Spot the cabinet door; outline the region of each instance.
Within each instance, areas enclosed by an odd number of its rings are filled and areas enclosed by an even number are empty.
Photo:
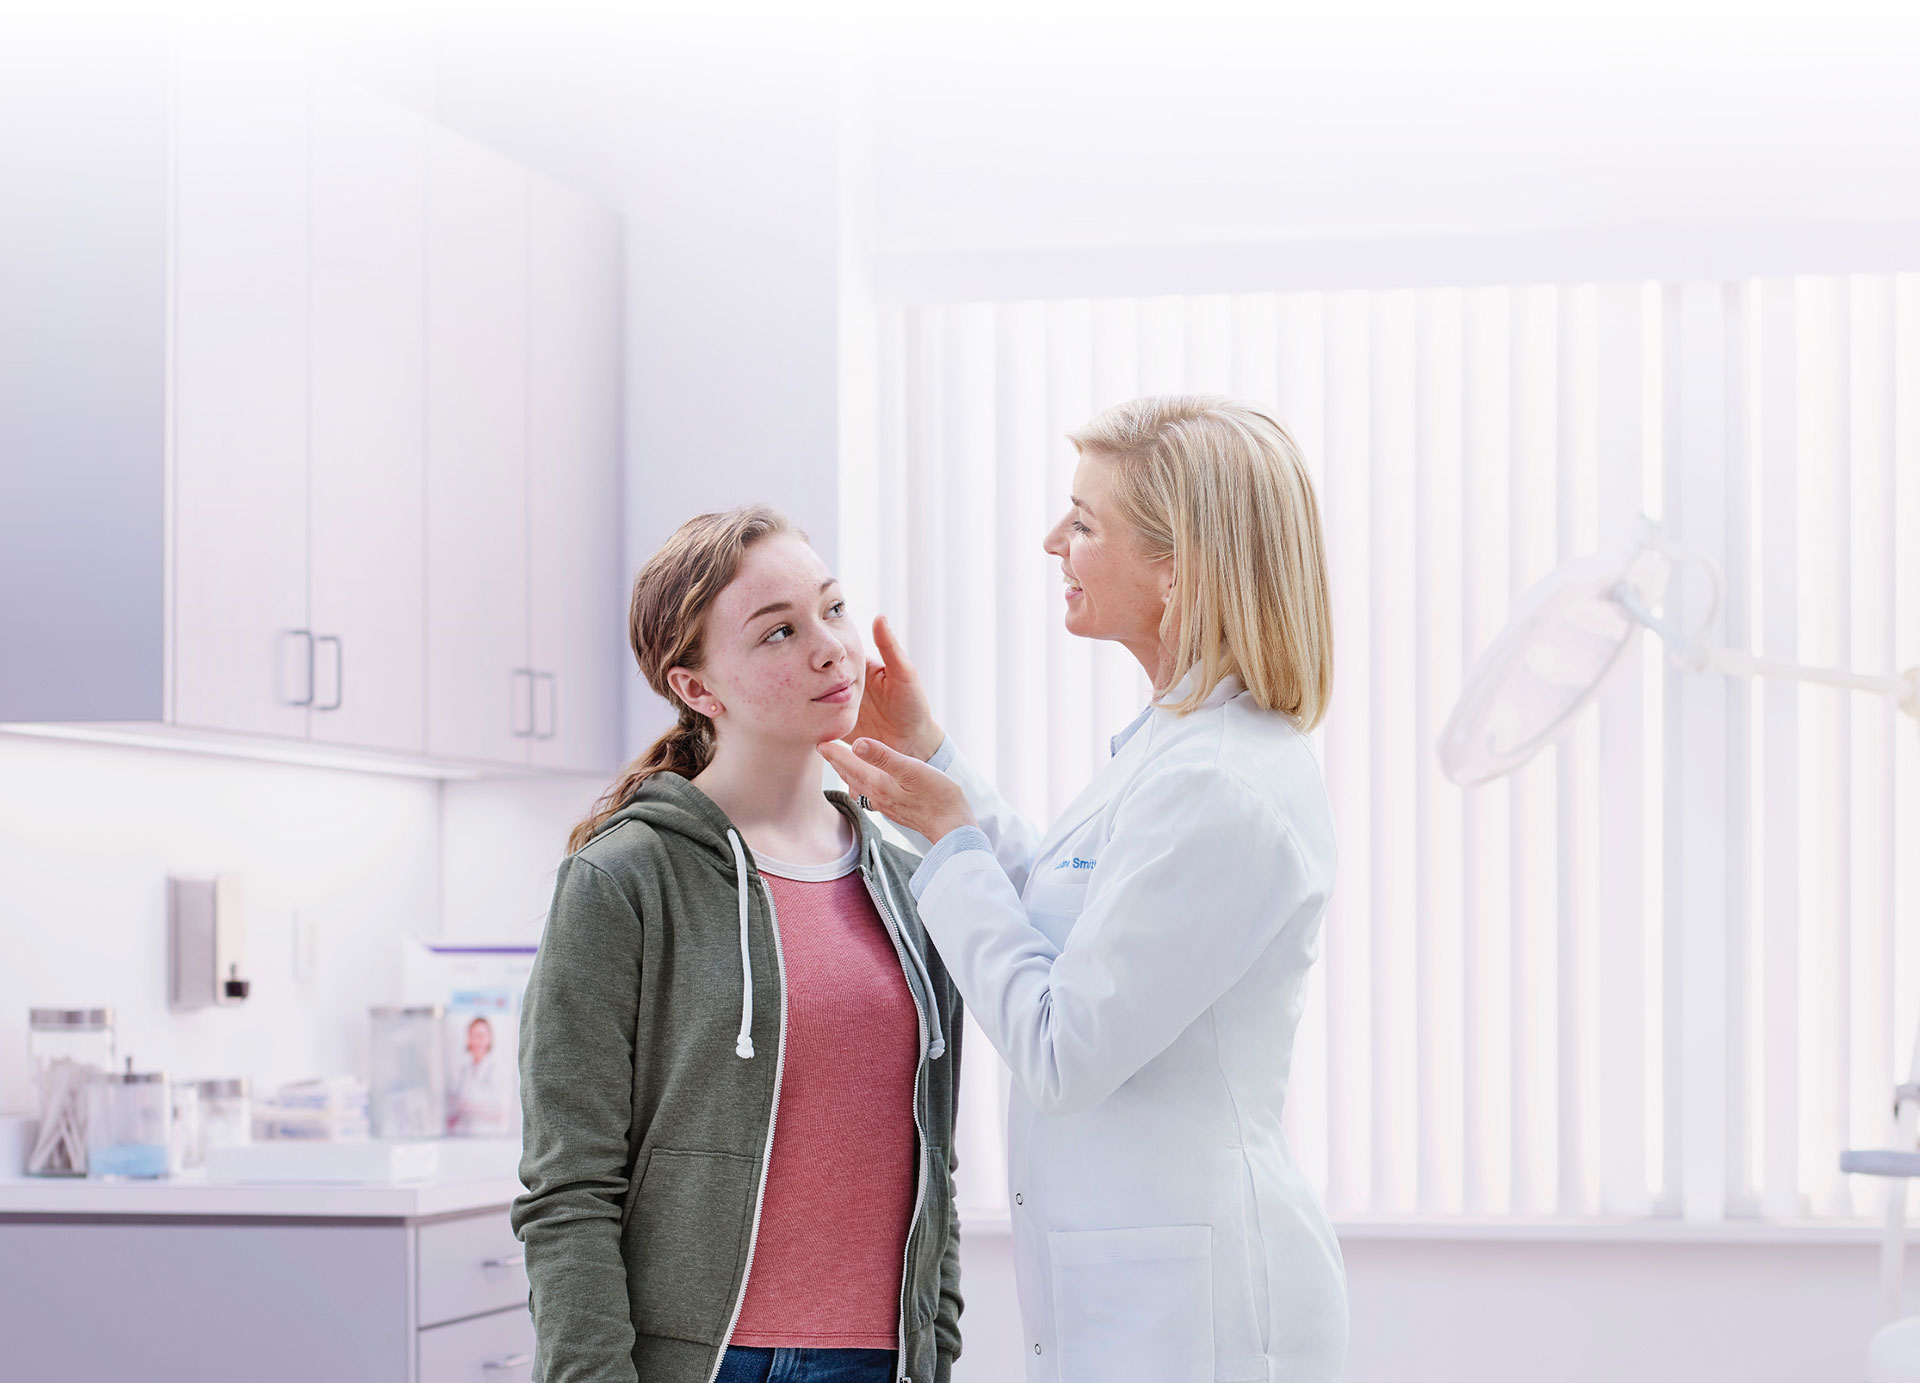
[[[621,673],[631,667],[620,554],[621,478],[620,437],[620,250],[617,221],[564,190],[535,180],[530,197],[529,513],[532,665],[536,673],[534,764],[604,775],[618,764]]]
[[[309,85],[304,65],[259,54],[208,49],[182,53],[177,84],[174,284],[173,593],[171,612],[174,699],[172,717],[177,723],[267,735],[304,736],[310,699],[307,588],[307,330]]]
[[[317,645],[317,687],[310,725],[313,740],[403,752],[424,749],[424,604],[426,123],[409,112],[335,81],[315,76],[312,143],[311,614]]]
[[[435,755],[524,764],[530,742],[532,677],[528,666],[526,470],[527,302],[526,175],[508,162],[454,136],[434,130],[428,141],[427,510],[428,751]]]
[[[516,1238],[505,1210],[426,1223],[417,1229],[417,1278],[416,1319],[421,1327],[430,1327],[526,1303],[529,1290],[523,1247]]]
[[[418,1331],[418,1383],[522,1383],[530,1377],[535,1336],[529,1311],[523,1307]]]

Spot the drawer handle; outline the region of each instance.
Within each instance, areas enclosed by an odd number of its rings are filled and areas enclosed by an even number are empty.
[[[517,1353],[497,1359],[485,1361],[481,1366],[484,1371],[501,1371],[523,1367],[531,1363],[531,1354]]]
[[[485,1269],[501,1269],[524,1266],[525,1260],[524,1253],[519,1253],[508,1256],[483,1260],[480,1266]]]

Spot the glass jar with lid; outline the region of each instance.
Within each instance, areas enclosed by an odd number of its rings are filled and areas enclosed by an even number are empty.
[[[171,1101],[169,1173],[177,1175],[186,1170],[204,1165],[204,1150],[200,1085],[192,1081],[171,1082]]]
[[[164,1072],[134,1072],[130,1056],[123,1071],[94,1074],[90,1082],[87,1120],[88,1176],[95,1179],[150,1179],[164,1176],[169,1172],[173,1117],[170,1084]]]
[[[252,1142],[251,1102],[248,1082],[243,1078],[202,1079],[198,1084],[200,1095],[200,1127],[203,1149],[243,1145]]]
[[[438,1137],[446,1132],[446,1073],[442,1042],[444,1009],[437,1005],[375,1006],[370,1010],[371,1028],[369,1093],[372,1133],[375,1138]]]
[[[31,1008],[29,1014],[29,1061],[35,1085],[39,1131],[25,1167],[29,1175],[80,1176],[87,1175],[87,1124],[90,1080],[97,1073],[111,1072],[115,1062],[114,1010],[103,1008]]]

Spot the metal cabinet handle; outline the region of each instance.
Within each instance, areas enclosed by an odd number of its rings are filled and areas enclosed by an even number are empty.
[[[306,694],[303,699],[289,700],[284,704],[295,707],[311,707],[315,699],[315,637],[310,629],[288,630],[287,637],[305,638],[306,642]]]
[[[525,729],[520,728],[515,714],[511,733],[514,738],[534,738],[535,710],[534,706],[536,673],[531,668],[518,668],[513,671],[514,688],[517,693],[519,679],[523,677],[527,678],[527,698],[528,722]],[[510,715],[514,714],[510,707]]]
[[[547,705],[548,709],[547,723],[548,727],[545,733],[535,733],[534,738],[545,741],[553,740],[557,732],[557,676],[551,672],[536,672],[534,676],[536,683],[545,682],[548,689]]]
[[[507,1256],[483,1260],[480,1266],[486,1269],[502,1269],[523,1266],[525,1262],[524,1252]]]
[[[312,641],[316,644],[332,644],[335,649],[335,696],[329,704],[321,705],[314,705],[313,710],[324,712],[336,711],[340,708],[343,697],[344,667],[344,654],[342,640],[337,636],[320,636]],[[310,685],[310,701],[312,696],[312,690]]]
[[[488,1371],[501,1371],[523,1367],[531,1363],[531,1354],[517,1353],[497,1359],[484,1361],[481,1365],[482,1369]]]

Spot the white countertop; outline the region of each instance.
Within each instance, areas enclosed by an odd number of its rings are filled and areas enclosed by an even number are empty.
[[[415,1219],[504,1207],[522,1192],[516,1174],[520,1148],[516,1138],[470,1138],[339,1144],[255,1144],[247,1148],[221,1150],[221,1166],[210,1151],[209,1167],[162,1179],[115,1181],[24,1176],[24,1152],[0,1173],[0,1215]],[[384,1176],[368,1174],[381,1166],[433,1170],[432,1176]],[[428,1159],[395,1155],[426,1152]]]
[[[73,1215],[301,1218],[422,1218],[504,1207],[522,1191],[514,1178],[432,1180],[415,1184],[244,1184],[208,1182],[202,1174],[190,1174],[151,1181],[93,1181],[82,1178],[0,1177],[0,1215]]]

